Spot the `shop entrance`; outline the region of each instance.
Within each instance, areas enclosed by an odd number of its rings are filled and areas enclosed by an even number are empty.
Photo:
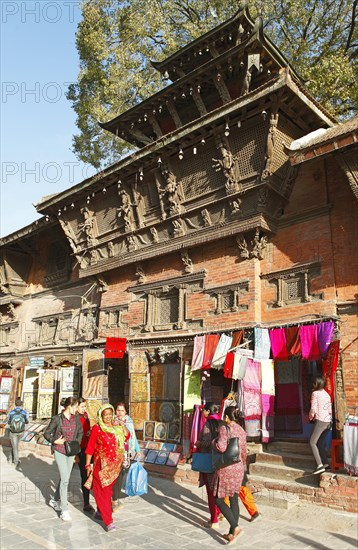
[[[275,402],[274,431],[276,439],[283,438],[288,438],[309,439],[312,431],[312,425],[309,420],[310,401],[313,383],[316,377],[322,374],[322,366],[321,361],[309,361],[298,358],[293,358],[288,361],[275,361]]]
[[[117,402],[122,401],[128,405],[129,397],[129,388],[128,365],[126,356],[121,359],[105,359],[105,368],[108,373],[108,392],[109,402],[115,407]]]

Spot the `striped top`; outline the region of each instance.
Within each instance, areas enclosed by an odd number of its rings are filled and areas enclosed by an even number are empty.
[[[311,409],[309,415],[310,420],[319,420],[323,422],[332,422],[332,406],[330,397],[328,393],[323,389],[323,390],[312,391],[311,402]]]

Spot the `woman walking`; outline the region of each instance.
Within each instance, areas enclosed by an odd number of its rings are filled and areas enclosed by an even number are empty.
[[[129,439],[129,431],[122,425],[113,426],[114,412],[112,405],[106,404],[101,407],[98,412],[98,422],[92,429],[88,444],[86,450],[86,463],[85,467],[92,479],[92,487],[98,510],[96,514],[97,519],[102,519],[108,532],[117,529],[113,522],[112,509],[112,494],[113,486],[122,468],[124,451],[124,444],[125,440]],[[93,464],[91,462],[93,456]]]
[[[115,425],[120,425],[125,426],[128,430],[130,435],[129,440],[125,442],[124,446],[125,452],[125,458],[123,467],[114,485],[113,489],[112,504],[113,512],[116,512],[123,508],[123,504],[120,501],[121,492],[126,472],[130,465],[130,458],[134,458],[136,454],[140,452],[140,449],[135,432],[134,423],[130,416],[127,413],[125,402],[118,402],[115,408],[115,417],[113,423]]]
[[[73,397],[69,397],[61,401],[61,406],[65,407],[61,413],[53,417],[44,433],[44,437],[51,443],[51,448],[55,458],[59,471],[60,479],[53,498],[49,500],[49,505],[57,511],[61,512],[60,518],[64,521],[71,521],[71,517],[68,511],[68,485],[74,462],[74,456],[67,456],[64,443],[66,442],[70,443],[76,440],[79,449],[83,434],[82,426],[79,417],[75,414],[77,409],[78,402],[78,398]]]
[[[231,438],[237,437],[239,441],[240,457],[240,461],[231,465],[222,468],[215,471],[212,482],[212,489],[213,493],[216,497],[216,504],[230,525],[230,530],[228,534],[223,536],[228,542],[228,544],[232,544],[236,539],[243,534],[243,530],[238,526],[239,518],[239,505],[238,501],[243,479],[247,456],[246,433],[239,424],[240,412],[235,406],[230,406],[225,409],[223,418],[224,423],[219,426],[217,438],[212,442],[212,446],[222,453],[226,451],[228,443]],[[229,497],[230,503],[230,507],[226,504],[224,498]]]
[[[311,398],[311,407],[309,415],[309,419],[314,422],[314,428],[310,440],[310,444],[313,455],[316,462],[317,466],[313,474],[321,474],[330,466],[327,462],[327,457],[325,445],[326,436],[331,428],[332,418],[332,406],[329,394],[325,391],[326,383],[325,379],[321,376],[318,376],[315,381]]]
[[[202,413],[206,420],[195,444],[199,452],[211,454],[211,446],[213,439],[217,438],[219,421],[221,420],[219,414],[220,410],[220,406],[212,402],[208,402],[204,406]],[[210,486],[212,482],[213,474],[210,474],[201,472],[199,478],[199,487],[205,486],[207,491],[208,503],[210,514],[210,521],[207,521],[204,525],[205,527],[217,529],[218,527],[218,519],[220,512],[216,504],[214,496]]]
[[[90,423],[86,411],[86,401],[84,398],[80,397],[78,401],[77,413],[79,417],[83,430],[83,435],[82,440],[80,444],[81,449],[78,455],[78,465],[80,470],[81,480],[81,486],[83,497],[84,504],[83,511],[86,512],[94,512],[95,510],[89,501],[90,492],[85,486],[87,479],[87,471],[85,467],[86,463],[86,456],[85,451],[89,440],[90,432]]]

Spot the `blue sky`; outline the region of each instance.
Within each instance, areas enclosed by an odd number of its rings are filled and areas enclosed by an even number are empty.
[[[39,217],[32,204],[36,204],[43,196],[58,192],[77,183],[94,172],[93,168],[86,166],[79,162],[71,151],[72,137],[77,131],[74,112],[65,96],[68,83],[76,81],[79,69],[79,63],[75,42],[75,33],[81,16],[79,1],[65,0],[49,1],[13,1],[1,0],[1,156],[0,235],[4,236],[32,222]]]

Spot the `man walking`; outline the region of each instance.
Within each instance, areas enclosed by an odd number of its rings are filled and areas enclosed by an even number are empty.
[[[25,425],[29,423],[29,416],[26,410],[22,409],[23,401],[18,397],[15,401],[15,408],[9,412],[8,417],[8,423],[10,431],[10,440],[12,448],[13,462],[16,468],[20,462],[19,459],[19,443],[23,436],[25,429]]]

